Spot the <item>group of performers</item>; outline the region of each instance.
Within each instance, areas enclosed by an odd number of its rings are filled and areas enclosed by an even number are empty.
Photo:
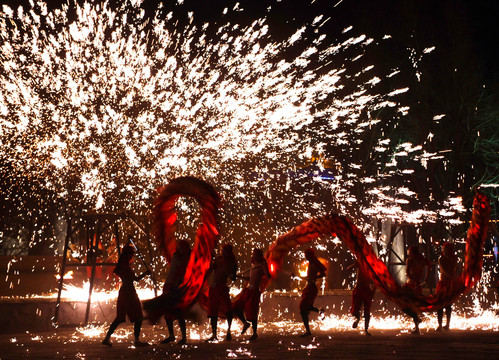
[[[407,280],[404,286],[419,295],[422,295],[423,286],[426,282],[429,271],[429,267],[433,264],[429,260],[422,255],[414,245],[408,248],[408,256],[406,262],[406,270]],[[453,281],[456,277],[457,263],[457,258],[453,246],[450,242],[444,242],[442,246],[441,254],[438,260],[440,272],[440,277],[437,286],[437,293],[442,288],[448,288],[452,285]],[[437,331],[449,330],[451,314],[451,304],[437,311],[438,325]],[[415,325],[414,334],[419,334],[419,325],[421,321],[418,314],[413,311],[405,309],[404,311],[413,319]],[[444,309],[446,313],[446,325],[442,327],[443,315]]]
[[[238,266],[232,245],[226,243],[221,250],[221,254],[213,259],[208,272],[212,277],[209,285],[207,309],[212,335],[207,341],[216,341],[219,314],[224,314],[227,322],[226,340],[232,340],[231,327],[234,315],[243,323],[242,336],[252,326],[252,334],[249,340],[255,340],[259,337],[257,333],[262,281],[266,278],[270,279],[269,269],[262,250],[257,248],[253,250],[251,261],[252,267],[238,275]],[[101,344],[111,346],[110,338],[118,326],[128,318],[134,325],[135,346],[140,347],[150,345],[139,340],[143,318],[142,308],[133,283],[152,273],[148,270],[137,277],[130,266],[136,249],[130,244],[126,244],[123,248],[114,272],[122,280],[117,302],[117,314]],[[303,291],[299,308],[305,331],[300,337],[312,336],[308,320],[310,312],[324,313],[313,305],[318,294],[317,280],[325,276],[326,268],[318,259],[313,248],[307,248],[304,255],[308,262],[307,283]],[[362,306],[364,311],[364,334],[369,335],[370,310],[375,291],[375,283],[356,261],[349,268],[357,270],[356,284],[353,290],[350,312],[354,318],[353,329],[359,325]],[[172,256],[163,288],[163,293],[174,293],[178,290],[187,268],[191,252],[189,243],[184,240],[177,242],[176,249]],[[420,294],[428,273],[429,261],[421,255],[416,247],[409,247],[406,265],[407,281],[404,286],[411,291]],[[441,255],[439,259],[440,277],[437,287],[449,287],[456,274],[457,258],[451,243],[445,242],[442,247]],[[181,313],[164,313],[169,335],[161,343],[165,344],[175,341],[173,320],[177,320],[181,331],[181,338],[178,344],[186,344],[186,320]],[[247,285],[233,302],[230,297],[228,279],[235,280],[239,277],[247,280]],[[451,316],[451,305],[437,311],[439,325],[436,331],[448,330]],[[413,319],[415,326],[413,333],[419,333],[420,316],[412,310],[403,310]],[[442,326],[444,309],[446,313],[446,325]]]

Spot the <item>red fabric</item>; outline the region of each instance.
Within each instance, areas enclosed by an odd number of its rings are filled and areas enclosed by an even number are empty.
[[[446,293],[453,292],[455,288],[459,286],[457,279],[452,279],[446,278],[438,281],[436,288],[436,293]]]
[[[302,293],[302,299],[300,303],[300,312],[309,311],[313,307],[314,303],[315,300],[318,294],[318,289],[316,285],[314,284],[308,284],[304,289]]]
[[[247,320],[252,321],[258,320],[259,309],[260,305],[261,292],[257,289],[246,288],[241,292],[243,293],[236,298],[232,305],[233,311],[244,311]]]
[[[122,322],[126,321],[126,315],[129,319],[132,323],[133,322],[143,319],[141,304],[135,289],[133,286],[122,286],[119,291],[117,303],[117,319]]]
[[[231,301],[229,292],[229,288],[224,284],[220,284],[218,285],[210,287],[208,293],[208,317],[218,317],[219,311],[219,306],[227,309],[231,309]]]
[[[352,303],[350,313],[354,315],[359,314],[361,309],[362,305],[364,305],[364,313],[369,315],[371,306],[375,291],[370,289],[369,287],[357,286],[353,289],[352,298]]]

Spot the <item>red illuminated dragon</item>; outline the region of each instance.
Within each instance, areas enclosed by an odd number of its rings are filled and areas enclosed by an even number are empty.
[[[398,284],[389,272],[385,264],[378,258],[362,233],[349,219],[343,216],[332,214],[319,218],[315,218],[305,222],[279,237],[268,249],[266,257],[270,267],[274,269],[274,273],[278,272],[285,256],[290,250],[319,238],[333,235],[338,237],[355,256],[366,272],[370,274],[379,289],[389,298],[403,309],[409,309],[413,311],[435,311],[451,303],[464,292],[469,289],[480,279],[483,259],[483,245],[487,232],[490,210],[489,199],[482,194],[477,193],[474,200],[471,224],[467,236],[463,271],[460,277],[448,287],[442,287],[434,294],[426,297],[418,295],[406,289]]]
[[[155,238],[160,248],[169,262],[176,248],[175,227],[177,216],[175,204],[179,197],[192,197],[198,200],[201,209],[200,222],[195,238],[195,242],[186,271],[180,286],[173,292],[167,292],[153,299],[144,302],[144,306],[148,319],[155,323],[165,312],[173,315],[181,313],[188,309],[198,298],[203,288],[206,273],[209,268],[213,251],[218,241],[219,237],[218,211],[220,207],[220,197],[212,186],[201,180],[191,177],[181,177],[175,179],[161,189],[154,208],[154,216]]]
[[[385,264],[378,258],[362,233],[348,218],[334,214],[308,220],[277,239],[269,248],[265,255],[274,277],[280,269],[285,255],[297,247],[317,239],[333,235],[341,239],[376,283],[377,287],[388,297],[402,308],[417,311],[433,311],[446,306],[471,287],[480,279],[482,266],[484,241],[487,231],[490,210],[489,201],[484,195],[477,193],[475,197],[471,224],[466,241],[465,261],[462,274],[451,286],[439,289],[435,294],[425,297],[408,291],[398,284],[389,272]],[[220,198],[212,186],[201,180],[190,177],[182,177],[174,180],[163,188],[156,202],[155,213],[156,240],[169,261],[175,249],[175,240],[174,235],[176,218],[175,203],[180,196],[195,197],[201,206],[201,220],[196,235],[195,243],[182,284],[174,295],[167,293],[145,303],[144,308],[151,319],[158,319],[165,311],[174,313],[184,311],[200,298],[205,296],[203,288],[206,274],[208,270],[213,252],[219,237],[219,230],[217,216],[220,205]]]

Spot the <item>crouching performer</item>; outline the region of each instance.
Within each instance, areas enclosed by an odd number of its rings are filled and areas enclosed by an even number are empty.
[[[260,302],[261,294],[260,287],[263,277],[270,278],[270,274],[268,269],[268,265],[261,249],[254,249],[252,256],[252,267],[241,274],[242,275],[249,272],[249,277],[242,277],[248,280],[248,285],[236,299],[232,305],[232,309],[235,315],[242,321],[243,325],[242,336],[247,330],[251,324],[253,333],[249,340],[255,340],[258,338],[257,329],[257,325]]]
[[[103,345],[111,346],[110,338],[113,333],[120,324],[126,321],[126,316],[128,316],[129,320],[134,323],[134,334],[135,340],[134,345],[137,347],[148,346],[148,342],[142,342],[139,340],[143,318],[141,304],[134,286],[134,281],[139,281],[147,275],[151,275],[149,270],[137,277],[130,266],[135,252],[133,247],[128,243],[123,248],[117,264],[113,272],[120,277],[122,283],[119,292],[117,303],[117,315],[115,319],[111,324],[105,338],[102,342]]]

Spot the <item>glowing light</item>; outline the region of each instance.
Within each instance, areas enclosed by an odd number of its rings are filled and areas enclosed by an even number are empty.
[[[64,273],[63,279],[73,279],[73,271],[68,271],[65,275]],[[60,275],[58,274],[54,276],[59,280],[60,279]]]
[[[269,263],[270,271],[271,275],[274,275],[276,272],[276,267],[274,263],[272,262]]]
[[[280,177],[286,177],[286,190],[293,185],[305,189],[318,188],[331,195],[339,213],[349,214],[351,205],[358,205],[364,215],[413,223],[432,222],[440,216],[450,224],[457,224],[465,207],[451,195],[440,204],[446,211],[405,206],[416,199],[416,193],[405,187],[384,186],[392,176],[412,175],[415,170],[396,167],[404,160],[412,159],[423,166],[445,157],[409,143],[393,146],[388,138],[378,138],[376,151],[388,158],[378,166],[385,171],[375,176],[364,176],[364,167],[350,155],[362,142],[369,128],[386,124],[371,115],[392,109],[399,116],[405,116],[410,108],[394,101],[411,89],[394,86],[389,94],[381,93],[386,78],[394,85],[401,71],[393,68],[388,75],[375,74],[376,66],[365,63],[356,75],[348,74],[349,64],[359,61],[369,49],[392,36],[373,39],[346,26],[338,43],[333,43],[321,28],[327,17],[317,16],[313,22],[317,36],[305,36],[308,29],[301,26],[280,43],[273,39],[270,26],[263,16],[247,26],[230,23],[195,25],[196,14],[190,14],[189,25],[180,28],[173,14],[164,17],[158,12],[148,19],[139,8],[141,0],[124,1],[122,8],[112,9],[107,2],[97,5],[86,1],[64,5],[61,11],[51,13],[42,2],[30,12],[15,11],[4,4],[0,18],[1,49],[0,94],[0,157],[10,165],[2,178],[43,180],[44,185],[69,203],[76,202],[85,211],[98,209],[103,211],[132,210],[146,213],[157,187],[182,174],[202,177],[221,189],[235,220],[230,224],[246,230],[245,244],[255,245],[256,239],[268,239],[287,228],[281,222],[267,234],[263,228],[248,229],[246,224],[254,214],[246,214],[248,206],[263,219],[272,206],[281,206],[280,217],[290,222],[307,216],[322,215],[331,208],[320,196],[308,196],[300,192],[286,191],[290,200],[275,199]],[[319,176],[291,176],[289,170],[301,167],[316,152],[335,165],[335,176],[325,181]],[[89,288],[65,288],[63,297],[86,302]],[[93,292],[92,301],[116,299],[117,293]],[[357,188],[358,183],[365,185],[366,205],[359,203]],[[352,53],[350,63],[342,54],[347,50]],[[330,159],[337,151],[345,156],[341,159]],[[39,31],[41,20],[46,21],[46,31]],[[276,264],[270,262],[270,272],[275,275]],[[223,14],[241,11],[237,6]],[[432,118],[437,121],[446,115],[437,114]],[[435,49],[431,47],[423,50],[426,55]],[[286,53],[298,54],[290,60]],[[145,29],[148,23],[152,25],[148,34]],[[139,294],[144,300],[151,294]],[[209,30],[216,26],[214,36]]]
[[[72,301],[76,301],[87,302],[89,294],[89,282],[87,281],[82,285],[84,286],[79,286],[64,284],[63,290],[61,296],[65,300]],[[107,302],[116,300],[118,296],[118,289],[111,291],[100,291],[94,289],[92,293],[91,302]],[[150,288],[137,288],[136,290],[139,297],[142,300],[150,299],[154,297],[154,289]],[[57,293],[54,293],[48,296],[55,298],[57,297]],[[44,297],[43,295],[39,295],[40,297]]]

